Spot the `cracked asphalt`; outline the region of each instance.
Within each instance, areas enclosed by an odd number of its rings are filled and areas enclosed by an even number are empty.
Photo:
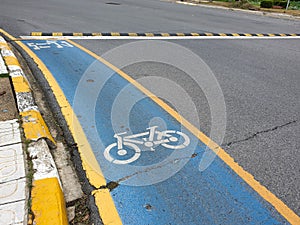
[[[272,128],[266,130],[260,131],[257,132],[248,137],[245,138],[241,140],[237,140],[232,142],[226,143],[222,143],[222,146],[227,147],[227,148],[235,144],[242,142],[244,142],[257,137],[259,135],[266,133],[271,132],[284,127],[297,122],[297,120],[293,120],[293,121],[288,122],[282,125],[276,126]]]

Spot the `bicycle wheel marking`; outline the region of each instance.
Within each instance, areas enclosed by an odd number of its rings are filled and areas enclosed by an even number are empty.
[[[125,160],[115,159],[115,158],[111,156],[110,152],[113,148],[117,147],[117,143],[114,143],[110,145],[106,148],[104,152],[104,156],[108,161],[112,163],[124,165],[122,164],[128,164],[135,161],[140,157],[141,151],[136,145],[128,142],[124,142],[123,145],[132,148],[135,152],[135,154],[130,158]],[[127,154],[127,150],[123,149],[120,149],[120,150],[116,152],[123,156]]]

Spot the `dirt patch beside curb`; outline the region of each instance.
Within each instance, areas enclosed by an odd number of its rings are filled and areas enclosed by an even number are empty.
[[[18,113],[16,107],[15,99],[13,93],[10,81],[11,80],[7,77],[3,78],[0,78],[0,121],[12,120],[13,119],[18,118]]]

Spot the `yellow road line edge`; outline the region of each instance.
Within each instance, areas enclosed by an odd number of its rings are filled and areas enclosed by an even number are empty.
[[[54,178],[49,178],[38,180],[33,180],[33,186],[31,194],[32,200],[32,210],[35,216],[34,221],[38,224],[42,225],[43,224],[67,225],[68,223],[66,208],[64,198],[64,196],[57,178],[53,177]]]
[[[106,181],[104,177],[97,161],[92,150],[78,119],[60,87],[51,73],[42,61],[24,44],[20,41],[15,41],[35,62],[44,75],[50,86],[61,109],[63,115],[67,123],[71,133],[75,141],[78,145],[78,150],[80,154],[82,161],[82,166],[86,173],[86,175],[91,184],[92,185],[98,188],[104,185],[106,185]],[[122,224],[121,220],[114,203],[110,193],[108,192],[102,192],[100,196],[106,201],[102,201],[98,197],[96,201],[100,216],[104,224],[109,224],[112,220],[114,224]],[[4,34],[11,39],[14,40],[15,38],[0,28],[0,33]]]
[[[104,222],[105,220],[104,224],[123,225],[122,224],[121,220],[115,220],[117,219],[113,216],[111,216],[111,214],[115,213],[110,210],[115,207],[114,203],[115,202],[111,201],[111,197],[110,192],[108,189],[99,189],[93,191],[92,194],[94,196],[96,205],[101,213],[101,218]]]
[[[300,217],[294,212],[284,203],[265,187],[255,180],[252,174],[246,171],[227,153],[216,143],[213,141],[197,128],[185,119],[180,115],[173,109],[163,101],[156,96],[127,74],[101,57],[91,51],[76,43],[68,39],[68,42],[82,50],[101,62],[119,74],[124,78],[149,97],[156,103],[172,116],[180,123],[188,129],[192,133],[201,141],[217,154],[219,158],[223,160],[226,164],[248,184],[264,199],[268,202],[288,221],[292,224],[300,224]]]

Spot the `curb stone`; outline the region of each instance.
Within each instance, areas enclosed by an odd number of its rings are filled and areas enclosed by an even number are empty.
[[[34,171],[31,194],[31,210],[33,214],[33,220],[28,223],[39,224],[51,224],[61,225],[68,224],[66,209],[62,188],[57,169],[50,151],[48,144],[54,147],[56,143],[49,130],[34,100],[29,83],[16,57],[3,37],[0,36],[0,48],[1,52],[0,63],[0,74],[9,74],[14,88],[18,110],[21,117],[23,131],[26,139],[30,142],[27,149],[32,162]],[[0,223],[7,224],[23,224],[25,219],[20,220],[21,216],[17,207],[23,207],[18,204],[11,205],[11,210],[17,210],[10,213],[5,213],[8,207],[1,208],[1,198],[3,194],[1,192],[0,197],[0,213]],[[13,180],[12,186],[7,188],[8,192],[18,186],[20,181],[23,186],[24,184],[24,189],[20,195],[24,198],[24,206],[25,204],[25,189],[26,183],[25,168],[22,173],[23,180],[19,181]],[[0,129],[0,146],[7,145],[10,139],[6,134],[5,129]],[[16,120],[10,121],[19,129],[19,124]],[[22,146],[21,138],[19,137],[16,143]],[[4,138],[1,139],[1,132],[5,132]],[[20,134],[20,131],[16,132],[12,134]],[[24,166],[24,157],[21,164]],[[0,176],[0,185],[2,180]],[[0,147],[0,154],[2,153]],[[25,206],[24,211],[25,214]]]

